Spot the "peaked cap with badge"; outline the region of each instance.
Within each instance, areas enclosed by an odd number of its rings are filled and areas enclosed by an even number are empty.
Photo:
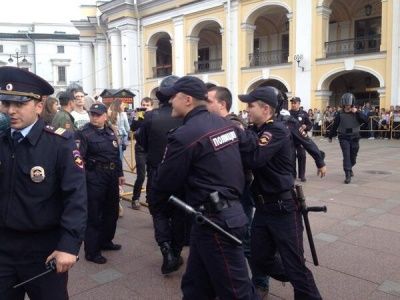
[[[54,94],[54,89],[47,81],[35,74],[26,70],[15,67],[5,66],[0,68],[0,101],[25,102],[33,99],[40,100],[42,99],[42,96]]]

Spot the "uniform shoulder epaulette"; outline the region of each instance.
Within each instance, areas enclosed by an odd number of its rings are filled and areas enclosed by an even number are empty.
[[[60,127],[58,128],[53,127],[53,126],[48,125],[44,127],[44,131],[48,132],[52,134],[57,135],[66,139],[67,139],[71,138],[72,134],[72,133],[63,128]]]

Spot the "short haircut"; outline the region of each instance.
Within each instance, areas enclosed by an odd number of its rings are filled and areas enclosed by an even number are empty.
[[[211,88],[207,91],[214,91],[217,93],[215,94],[218,101],[219,102],[223,101],[226,103],[226,107],[229,112],[232,106],[232,95],[228,88],[220,86],[216,86]]]
[[[207,90],[209,90],[217,86],[218,85],[216,85],[212,83],[209,82],[205,83]]]
[[[70,97],[70,93],[65,92],[61,92],[59,95],[59,104],[62,106],[67,106],[70,101],[72,101],[72,99]]]
[[[148,97],[144,97],[141,101],[141,105],[143,102],[148,103],[150,103],[153,107],[153,104],[154,100],[152,98]]]

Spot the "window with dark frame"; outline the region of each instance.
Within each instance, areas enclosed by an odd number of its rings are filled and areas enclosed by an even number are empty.
[[[57,53],[65,53],[65,50],[63,45],[58,45],[57,48]]]
[[[66,83],[66,67],[64,66],[58,66],[58,83]]]

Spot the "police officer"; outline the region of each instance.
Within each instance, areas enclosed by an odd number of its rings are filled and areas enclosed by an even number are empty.
[[[297,119],[305,133],[306,133],[312,129],[312,124],[306,112],[302,110],[300,110],[300,106],[301,100],[299,97],[294,97],[290,100],[291,104],[291,108],[290,113],[295,119]],[[297,141],[295,141],[296,154],[298,166],[298,177],[302,182],[306,181],[305,173],[306,169],[306,154],[304,149],[302,145]]]
[[[187,203],[197,209],[201,209],[205,215],[227,230],[242,239],[246,231],[247,218],[238,199],[244,187],[244,178],[239,149],[238,130],[230,121],[208,112],[206,107],[207,91],[205,84],[197,77],[183,76],[172,87],[159,89],[161,93],[168,97],[172,97],[172,117],[184,117],[183,125],[170,133],[163,161],[157,171],[152,190],[152,197],[165,200],[165,196],[184,190]],[[197,224],[193,224],[190,243],[190,252],[185,273],[182,279],[181,287],[183,292],[183,299],[213,299],[217,297],[222,300],[229,299],[255,299],[254,289],[249,278],[242,247],[236,246],[232,244],[222,236],[211,229]],[[213,205],[210,199],[211,192],[218,192],[219,204],[223,207],[220,211],[217,206]]]
[[[342,111],[336,114],[332,128],[329,134],[329,142],[332,142],[332,138],[338,133],[338,137],[343,156],[343,167],[345,174],[345,179],[344,183],[348,184],[351,182],[351,178],[354,174],[352,168],[356,164],[356,160],[359,149],[360,129],[360,125],[368,121],[367,117],[355,107],[353,106],[355,99],[354,95],[350,93],[344,93],[341,99]]]
[[[253,278],[268,275],[280,281],[290,281],[294,288],[295,299],[322,299],[315,284],[312,274],[305,264],[303,245],[303,228],[300,213],[295,202],[293,193],[294,179],[292,173],[293,167],[293,151],[291,147],[291,135],[285,124],[274,120],[275,113],[278,103],[279,92],[276,88],[268,86],[257,88],[248,95],[239,95],[240,100],[247,103],[248,116],[254,125],[253,130],[257,133],[259,140],[259,147],[255,152],[243,156],[243,160],[246,166],[252,169],[254,177],[252,189],[256,204],[256,209],[252,225],[251,238],[251,267]],[[277,252],[280,256],[280,260],[276,257]]]
[[[75,103],[74,99],[71,99],[70,94],[66,92],[61,92],[59,96],[59,101],[61,108],[55,115],[52,121],[51,125],[56,128],[63,128],[69,131],[75,132],[77,129],[74,118],[71,114],[74,108],[75,104]]]
[[[39,116],[43,108],[42,96],[51,94],[55,91],[46,81],[31,72],[12,67],[0,67],[0,98],[2,109],[10,118],[10,128],[0,134],[0,290],[1,299],[24,299],[25,291],[31,299],[68,299],[67,284],[67,271],[75,264],[84,233],[87,214],[86,191],[84,171],[81,157],[71,134],[63,129],[56,129],[45,125]],[[57,274],[53,272],[16,289],[11,288],[15,285],[47,270],[44,262],[56,259]]]
[[[169,131],[182,125],[183,118],[171,117],[172,108],[169,102],[170,97],[164,95],[159,90],[155,93],[160,103],[160,107],[145,113],[143,124],[136,132],[137,143],[142,147],[147,156],[147,183],[146,187],[147,195],[147,201],[149,205],[149,209],[153,219],[156,240],[163,256],[163,261],[161,269],[162,274],[168,274],[177,270],[183,261],[180,255],[184,243],[185,225],[185,216],[182,210],[167,205],[164,198],[161,202],[153,201],[151,194],[153,176],[161,162],[167,143],[167,135]],[[170,75],[163,79],[160,84],[160,88],[170,87],[180,78],[174,75]]]
[[[101,254],[101,250],[121,250],[121,245],[112,243],[115,233],[119,208],[119,185],[123,185],[125,181],[123,174],[122,165],[119,153],[119,148],[117,136],[107,122],[107,109],[105,105],[99,103],[92,105],[89,111],[90,115],[90,123],[85,124],[82,129],[77,132],[78,141],[84,162],[86,166],[86,173],[88,200],[88,221],[85,238],[85,256],[87,260],[99,264],[104,264],[108,260]]]

